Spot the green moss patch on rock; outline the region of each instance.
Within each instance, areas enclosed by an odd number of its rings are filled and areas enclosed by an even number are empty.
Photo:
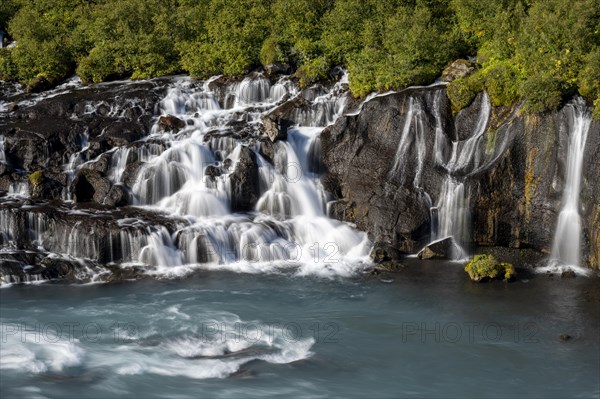
[[[476,255],[465,267],[465,269],[472,281],[479,282],[496,279],[502,279],[505,281],[510,281],[515,279],[516,273],[512,264],[504,262],[499,262],[493,255]]]
[[[42,173],[41,169],[30,174],[28,178],[31,185],[34,189],[37,187],[41,186],[44,181],[43,171]]]

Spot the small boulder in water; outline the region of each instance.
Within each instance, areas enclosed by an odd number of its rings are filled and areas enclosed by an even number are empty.
[[[454,254],[456,251],[456,246],[454,241],[451,236],[441,240],[439,240],[429,244],[418,253],[418,259],[450,259],[454,258]]]
[[[279,140],[285,140],[287,137],[287,131],[295,123],[294,119],[298,111],[306,110],[310,110],[310,104],[303,96],[298,96],[290,100],[285,102],[274,109],[267,114],[262,116],[261,120],[264,126],[264,129],[272,142]]]
[[[402,254],[403,253],[388,243],[378,242],[374,246],[370,254],[371,259],[378,265],[371,272],[372,275],[378,275],[385,272],[399,272],[403,270],[405,266],[400,261]]]
[[[272,142],[279,140],[285,140],[287,137],[287,130],[292,125],[288,121],[280,119],[275,118],[269,115],[264,115],[261,120],[264,126],[265,131]]]
[[[465,266],[465,270],[469,275],[472,281],[479,282],[495,279],[502,279],[505,281],[510,281],[515,279],[516,273],[512,264],[504,262],[499,262],[493,255],[477,255]]]
[[[210,165],[205,168],[205,173],[204,173],[206,176],[213,177],[221,176],[222,172],[220,168],[218,166],[212,165]]]
[[[561,273],[561,277],[564,278],[574,278],[576,277],[576,273],[574,271],[569,269],[570,270],[566,270]]]
[[[158,121],[159,126],[164,130],[167,131],[177,132],[185,127],[186,123],[182,120],[172,115],[167,115],[165,116],[161,116]]]
[[[566,334],[561,334],[559,337],[560,340],[564,342],[571,340],[573,338],[570,335]]]
[[[371,251],[370,256],[373,261],[377,263],[381,263],[389,261],[397,261],[401,259],[402,253],[397,249],[390,244],[381,242],[377,242]]]

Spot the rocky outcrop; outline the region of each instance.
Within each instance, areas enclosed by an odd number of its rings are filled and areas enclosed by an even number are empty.
[[[161,116],[158,121],[158,125],[165,131],[177,132],[185,127],[186,123],[182,120],[172,115],[167,115],[165,116]]]
[[[48,253],[62,254],[103,264],[111,262],[137,260],[142,247],[146,245],[151,234],[163,228],[168,232],[174,232],[178,221],[153,212],[131,207],[112,209],[107,213],[107,207],[90,204],[79,206],[57,203],[32,202],[27,205],[14,201],[0,202],[0,243],[13,250],[5,253],[23,250],[36,251],[42,245],[44,249],[41,255]],[[1,255],[0,264],[11,257]],[[131,224],[123,224],[123,220],[131,220]]]
[[[425,246],[418,254],[418,259],[451,259],[455,258],[454,254],[457,250],[457,246],[452,237],[448,237],[434,242],[433,242]]]
[[[446,82],[451,82],[454,80],[465,77],[471,73],[474,69],[473,63],[467,60],[460,59],[453,62],[447,67],[443,70],[442,75],[442,79]]]
[[[424,167],[422,178],[423,186],[419,189],[413,188],[413,179],[400,177],[393,172],[392,168],[405,123],[411,97],[417,98],[425,107],[430,106],[441,88],[408,90],[401,93],[379,96],[364,104],[361,113],[341,117],[334,125],[324,130],[321,136],[321,148],[325,173],[323,180],[325,186],[338,199],[330,206],[333,217],[355,223],[359,229],[367,231],[373,241],[389,244],[406,253],[415,253],[429,239],[430,225],[430,206],[423,193],[437,191],[443,181],[443,171],[434,166],[434,151],[429,151],[423,162]],[[429,149],[434,147],[435,125],[432,108],[427,110],[427,118],[423,136]],[[452,125],[443,119],[445,134],[453,134]],[[449,109],[448,101],[443,96],[440,108]],[[407,169],[417,169],[412,160],[408,160]]]
[[[100,173],[92,170],[84,169],[79,171],[71,184],[70,190],[73,194],[74,201],[80,203],[93,201],[101,204],[109,191],[111,186],[110,182],[107,178],[102,177]]]
[[[463,147],[476,129],[482,100],[481,96],[470,106],[453,117],[443,87],[419,89],[410,89],[397,93],[379,96],[364,104],[360,113],[343,117],[321,134],[323,162],[326,173],[322,181],[335,198],[330,207],[331,216],[354,223],[368,234],[373,241],[390,245],[407,253],[415,253],[431,239],[431,219],[430,208],[439,202],[451,149],[449,139]],[[570,119],[568,109],[532,116],[520,115],[517,108],[492,108],[484,135],[474,145],[475,152],[472,161],[453,173],[464,179],[469,200],[471,234],[467,240],[478,245],[496,245],[514,248],[529,248],[548,253],[551,249],[565,182]],[[600,175],[600,122],[593,120],[588,136],[585,155],[580,210],[583,226],[582,248],[585,264],[597,268],[600,264]],[[407,123],[408,116],[414,121]]]
[[[285,102],[261,118],[265,131],[272,142],[279,140],[285,140],[287,137],[287,131],[295,122],[297,112],[310,110],[310,105],[306,99],[302,96],[298,96],[293,99]]]
[[[7,186],[19,181],[23,173],[32,173],[39,170],[44,172],[44,183],[31,189],[33,197],[41,199],[60,198],[60,192],[72,187],[65,167],[73,156],[85,148],[82,161],[90,161],[116,146],[125,146],[147,135],[153,123],[157,105],[163,96],[168,79],[156,79],[151,81],[122,84],[103,84],[63,91],[56,90],[39,94],[21,94],[17,91],[8,91],[5,101],[13,101],[15,105],[0,113],[0,131],[4,139],[3,147],[6,163],[0,163],[0,180]],[[109,157],[105,154],[101,158],[87,164],[83,168],[93,169],[105,178],[108,167]],[[16,175],[13,171],[23,171]]]
[[[231,207],[234,212],[245,211],[249,211],[253,210],[260,196],[258,168],[256,161],[256,154],[251,150],[245,146],[240,149],[239,157],[234,166],[234,171],[229,175],[229,179],[231,186]]]

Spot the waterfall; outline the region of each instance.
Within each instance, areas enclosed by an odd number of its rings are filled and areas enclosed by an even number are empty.
[[[581,186],[584,151],[591,122],[591,116],[582,99],[578,99],[567,107],[570,121],[569,142],[567,156],[567,168],[565,178],[565,186],[562,201],[562,207],[558,219],[551,256],[551,264],[578,267],[580,262],[581,218],[579,214],[579,201]]]
[[[63,168],[70,182],[82,165],[103,160],[107,165],[106,178],[114,185],[119,185],[128,191],[133,206],[114,211],[55,209],[56,215],[49,219],[41,208],[12,208],[0,211],[0,224],[9,226],[21,223],[23,211],[34,216],[24,219],[31,234],[23,239],[25,245],[85,260],[146,268],[148,273],[171,276],[187,273],[197,267],[251,272],[291,270],[298,274],[347,275],[366,265],[371,244],[366,235],[347,224],[327,217],[327,204],[330,198],[320,182],[320,132],[344,113],[347,95],[347,76],[329,89],[317,85],[301,92],[287,76],[273,82],[260,74],[255,74],[221,88],[215,77],[201,84],[183,76],[173,80],[158,107],[158,114],[147,136],[131,144],[114,147],[90,160],[87,134],[81,134],[80,150],[73,154]],[[303,95],[302,107],[291,111],[288,117],[295,123],[287,131],[287,140],[264,142],[261,118],[284,101]],[[233,182],[250,178],[249,186],[256,187],[255,208],[235,212],[235,201],[251,193],[240,193]],[[183,126],[175,131],[162,128],[159,116],[178,118]],[[86,225],[86,218],[102,221],[97,224]],[[14,243],[15,237],[5,236],[1,241]],[[95,104],[86,104],[86,112],[92,112]],[[269,157],[263,152],[264,146],[270,147]],[[129,169],[135,163],[137,169]]]
[[[413,183],[415,189],[420,187],[423,165],[426,152],[424,120],[425,114],[423,107],[418,99],[411,96],[409,100],[409,105],[400,141],[394,159],[394,163],[390,172],[390,177],[399,176],[401,185],[406,178],[405,168],[409,157],[406,156],[412,146],[415,146],[417,157],[417,167]]]
[[[7,161],[5,151],[5,137],[4,135],[0,135],[0,163],[7,163]]]
[[[447,144],[442,132],[438,104],[434,102],[434,108],[436,123],[435,162],[446,170],[447,176],[441,188],[437,203],[431,209],[432,229],[432,242],[449,237],[453,237],[455,250],[451,257],[458,259],[463,258],[468,254],[467,247],[471,239],[470,216],[470,207],[469,176],[479,168],[484,160],[482,153],[482,142],[489,122],[491,107],[488,95],[484,92],[480,111],[476,125],[473,132],[468,139],[461,141],[457,139],[451,142],[451,154],[448,161],[444,162],[444,148]]]

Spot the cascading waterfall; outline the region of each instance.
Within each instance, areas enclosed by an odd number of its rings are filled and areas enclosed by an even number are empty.
[[[67,175],[67,186],[63,192],[63,200],[71,201],[71,193],[68,186],[73,180],[76,172],[79,166],[84,163],[87,159],[87,154],[86,152],[89,147],[89,137],[87,132],[83,132],[80,136],[80,151],[73,153],[69,158],[68,163],[64,166],[64,170]]]
[[[458,140],[451,142],[451,155],[447,162],[443,162],[443,146],[447,143],[442,137],[440,118],[437,103],[434,103],[436,122],[436,152],[435,157],[436,163],[447,171],[447,176],[442,186],[436,205],[431,209],[432,221],[432,242],[449,237],[453,238],[455,245],[456,253],[452,254],[453,258],[459,259],[465,257],[468,252],[466,248],[470,240],[470,198],[468,182],[469,175],[478,170],[484,160],[480,150],[482,141],[489,122],[491,107],[488,95],[484,92],[478,120],[473,133],[469,138],[463,141]]]
[[[578,267],[580,262],[581,218],[579,212],[579,202],[581,187],[583,159],[588,133],[591,123],[591,115],[581,98],[569,105],[570,128],[567,161],[567,168],[565,178],[565,185],[562,202],[563,205],[559,215],[554,240],[551,257],[551,266],[565,266]]]
[[[347,80],[342,80],[328,91],[317,86],[302,94],[286,76],[274,83],[258,74],[225,87],[225,93],[211,90],[212,79],[200,85],[188,78],[177,78],[160,104],[160,115],[175,117],[185,122],[185,127],[176,131],[164,130],[157,119],[148,136],[129,145],[114,148],[90,161],[87,152],[87,137],[82,135],[81,150],[72,155],[65,168],[70,180],[82,165],[95,162],[104,156],[108,161],[107,179],[130,190],[131,202],[146,216],[136,221],[130,218],[109,220],[96,231],[90,230],[77,217],[89,217],[84,211],[63,210],[66,223],[55,223],[42,215],[40,223],[28,222],[28,228],[35,230],[29,239],[30,245],[74,257],[125,266],[147,266],[148,273],[179,275],[197,267],[252,272],[272,271],[290,268],[300,274],[332,275],[353,273],[367,258],[371,245],[366,234],[327,216],[328,196],[320,182],[320,132],[344,112],[347,92],[341,87]],[[257,138],[262,127],[261,117],[285,100],[302,95],[306,98],[304,108],[295,110],[290,117],[297,123],[288,130],[287,140],[272,142],[272,155],[267,159],[261,151],[261,142]],[[241,194],[235,192],[232,179],[238,168],[247,167],[248,158],[253,158],[257,172],[258,198],[254,211],[234,212],[233,200]],[[18,223],[18,214],[4,212],[0,223]],[[140,164],[136,174],[124,180],[125,169],[133,162]],[[169,223],[152,222],[153,214]]]
[[[5,151],[5,139],[4,135],[0,135],[0,163],[7,163]]]
[[[491,104],[486,93],[483,94],[481,109],[477,122],[472,134],[465,140],[451,140],[444,134],[440,105],[443,90],[431,90],[425,97],[410,95],[408,106],[393,164],[388,176],[403,185],[414,172],[412,184],[421,194],[422,200],[430,206],[431,222],[431,243],[451,236],[455,245],[454,253],[450,254],[452,258],[459,259],[464,257],[467,253],[466,247],[470,241],[470,195],[468,182],[469,176],[485,167],[496,158],[492,155],[491,160],[486,158],[482,151],[482,142],[490,119]],[[433,159],[435,165],[446,171],[446,177],[440,189],[436,203],[432,205],[431,196],[422,189],[422,175],[427,155],[426,133],[430,123],[426,112],[427,104],[431,104],[431,109],[435,122],[434,130]]]
[[[406,176],[404,172],[408,158],[406,155],[414,144],[416,148],[417,160],[417,166],[413,183],[415,188],[419,188],[421,183],[421,178],[424,160],[426,151],[424,121],[425,117],[425,113],[422,105],[416,97],[410,97],[409,101],[409,105],[400,141],[394,159],[394,163],[390,172],[391,177],[400,176],[400,182],[403,183]]]

